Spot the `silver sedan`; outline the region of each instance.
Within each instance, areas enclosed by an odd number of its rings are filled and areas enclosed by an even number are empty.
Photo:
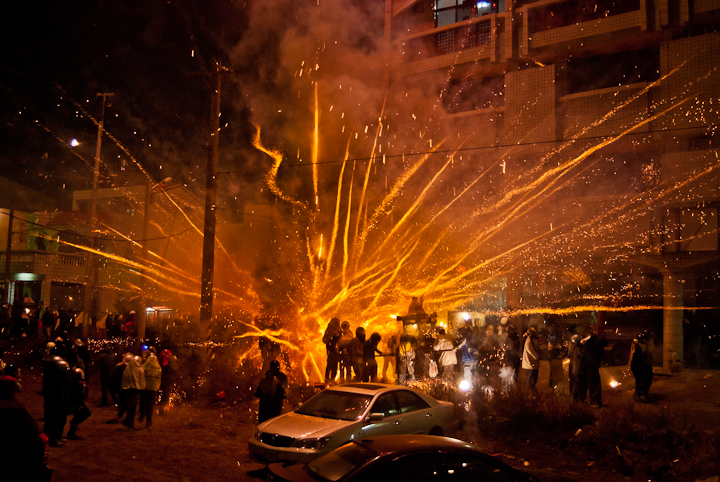
[[[368,383],[351,383],[326,389],[313,397],[296,410],[279,416],[260,424],[248,444],[251,457],[261,463],[283,462],[308,462],[351,441],[382,435],[417,434],[444,435],[451,427],[454,420],[454,406],[451,402],[438,401],[419,391],[403,386]]]

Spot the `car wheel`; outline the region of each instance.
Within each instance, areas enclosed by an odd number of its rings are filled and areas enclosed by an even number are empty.
[[[435,426],[437,427],[433,427],[429,432],[428,435],[443,436],[444,434],[444,432],[442,428],[438,426]]]

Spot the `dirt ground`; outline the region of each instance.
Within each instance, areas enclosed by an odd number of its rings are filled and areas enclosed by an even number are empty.
[[[49,449],[54,481],[92,481],[96,480],[134,482],[242,480],[253,481],[264,480],[264,466],[251,461],[247,454],[247,441],[254,431],[256,403],[219,404],[197,401],[172,407],[167,413],[155,417],[152,429],[148,430],[139,422],[133,432],[122,425],[106,423],[115,418],[114,408],[99,407],[99,382],[96,376],[91,378],[89,404],[93,415],[80,426],[78,433],[84,440],[66,441],[64,447]],[[631,481],[647,480],[640,477],[623,477],[607,467],[598,467],[590,460],[568,460],[557,447],[546,447],[523,440],[492,440],[477,430],[459,430],[451,435],[477,444],[489,453],[496,454],[508,464],[521,468],[560,472],[580,480]],[[654,398],[652,406],[658,409],[681,414],[689,421],[707,427],[720,428],[720,372],[687,370],[679,374],[658,375],[651,391]],[[633,385],[632,377],[624,377],[621,368],[603,368],[604,402],[609,406],[601,410],[612,410],[613,404],[631,401]],[[18,397],[42,427],[43,406],[40,394],[41,376],[39,367],[23,370],[23,390]],[[538,386],[547,391],[547,371],[542,369]],[[614,379],[621,384],[612,390],[608,384]],[[563,391],[563,384],[556,390]]]

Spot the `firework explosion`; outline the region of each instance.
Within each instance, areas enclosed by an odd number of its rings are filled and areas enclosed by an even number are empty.
[[[426,87],[405,81],[384,81],[402,65],[376,48],[359,48],[373,28],[364,22],[347,21],[356,14],[342,2],[297,8],[296,26],[281,35],[267,36],[251,31],[247,39],[280,37],[281,65],[271,69],[284,89],[260,95],[252,108],[259,129],[253,145],[272,160],[264,183],[277,200],[277,229],[267,241],[266,261],[249,270],[240,261],[244,251],[220,241],[215,291],[218,322],[240,340],[254,341],[237,363],[260,357],[255,341],[263,336],[282,345],[293,356],[294,366],[308,380],[321,376],[324,352],[320,336],[332,316],[383,334],[400,331],[396,316],[405,314],[411,296],[422,297],[426,312],[469,308],[490,313],[505,305],[479,301],[518,282],[524,273],[534,273],[543,296],[515,309],[514,314],[571,314],[590,311],[659,309],[659,305],[620,306],[620,300],[632,302],[637,286],[591,296],[581,291],[591,285],[590,273],[610,271],[634,255],[659,253],[665,244],[691,241],[718,233],[716,228],[666,241],[664,229],[651,224],[649,214],[681,201],[685,205],[700,204],[717,182],[718,157],[707,157],[702,168],[661,179],[658,161],[638,162],[631,168],[623,154],[635,146],[656,142],[648,126],[673,123],[667,119],[692,118],[713,132],[714,105],[696,100],[704,82],[718,74],[713,70],[687,77],[678,97],[649,96],[687,68],[687,61],[614,103],[602,117],[570,122],[563,141],[534,143],[534,132],[525,132],[521,142],[502,146],[493,132],[448,115],[446,107],[463,95],[463,86],[450,90],[450,74],[428,75]],[[155,225],[186,262],[183,266],[171,265],[159,249],[138,263],[114,254],[112,258],[152,280],[157,297],[174,298],[191,313],[199,302],[200,216],[163,191],[159,218],[183,222]],[[251,29],[270,29],[274,2],[258,2]],[[280,317],[280,325],[270,328],[251,318]],[[614,185],[624,178],[632,178],[632,189],[616,190]],[[287,115],[294,128],[283,131],[277,118]],[[282,141],[293,147],[272,149],[266,145]],[[522,125],[522,118],[507,118],[505,125]],[[552,306],[562,299],[565,307]]]

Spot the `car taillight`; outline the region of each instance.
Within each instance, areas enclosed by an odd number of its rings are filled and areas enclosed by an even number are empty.
[[[44,432],[40,432],[40,436],[43,442],[44,449],[43,458],[43,463],[46,465],[50,464],[49,463],[49,442],[48,438]]]

